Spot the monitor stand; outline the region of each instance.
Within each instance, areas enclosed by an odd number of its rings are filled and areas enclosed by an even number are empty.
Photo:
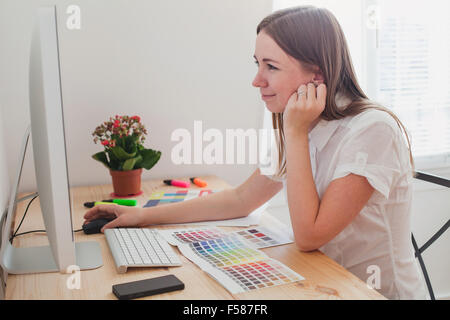
[[[67,270],[60,270],[55,260],[51,249],[49,245],[45,246],[25,247],[23,248],[15,247],[11,244],[10,240],[13,217],[17,203],[36,195],[36,194],[19,199],[17,199],[17,192],[31,130],[29,125],[23,139],[22,146],[18,163],[19,164],[15,181],[11,193],[7,215],[3,226],[0,225],[2,237],[1,242],[0,261],[2,266],[8,273],[15,274],[54,272],[70,273],[73,271]],[[102,261],[101,250],[98,242],[92,241],[86,242],[74,242],[75,258],[75,265],[81,270],[95,269],[103,265]]]
[[[73,269],[68,268],[67,270],[59,270],[54,259],[50,246],[41,246],[20,248],[12,246],[9,240],[5,245],[5,250],[2,259],[2,264],[6,271],[11,274],[22,274],[37,273],[54,272],[71,273]],[[101,252],[99,244],[93,241],[87,241],[85,242],[75,242],[75,246],[76,260],[75,265],[80,270],[86,270],[99,268],[103,265],[101,256]]]

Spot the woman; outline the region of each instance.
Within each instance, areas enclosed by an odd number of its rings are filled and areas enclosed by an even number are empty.
[[[328,10],[307,6],[278,11],[265,18],[258,26],[254,58],[259,70],[252,84],[259,89],[268,109],[273,113],[273,125],[278,133],[278,173],[266,175],[259,169],[243,184],[235,188],[189,201],[151,208],[133,208],[118,206],[96,206],[85,214],[86,222],[100,217],[111,216],[118,217],[101,229],[121,226],[143,226],[165,223],[175,223],[236,218],[245,216],[269,200],[285,186],[296,246],[303,251],[320,250],[376,289],[389,299],[424,299],[426,295],[410,242],[410,210],[412,190],[412,158],[405,128],[392,112],[370,101],[358,85],[344,36],[338,22]]]

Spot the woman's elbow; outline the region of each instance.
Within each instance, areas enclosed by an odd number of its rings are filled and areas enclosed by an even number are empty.
[[[304,253],[311,252],[319,249],[317,248],[319,247],[307,245],[296,243],[296,244],[298,248],[301,252],[306,252]]]
[[[309,252],[313,251],[318,250],[321,246],[318,242],[311,238],[304,238],[306,237],[298,238],[296,236],[295,241],[295,243],[298,249],[303,252]]]

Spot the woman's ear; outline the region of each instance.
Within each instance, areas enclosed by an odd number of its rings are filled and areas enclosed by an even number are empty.
[[[314,78],[313,76],[312,82],[316,83],[317,84],[323,84],[324,82],[324,78],[321,72],[319,70],[318,72],[314,73]]]
[[[323,74],[318,66],[314,65],[315,66],[312,66],[313,77],[311,81],[312,82],[316,84],[316,85],[323,84],[325,80]]]

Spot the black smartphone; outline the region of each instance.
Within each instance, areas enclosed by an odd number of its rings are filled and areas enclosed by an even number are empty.
[[[172,275],[163,276],[154,278],[137,281],[114,285],[112,286],[112,290],[119,300],[133,299],[162,293],[185,289],[184,283],[177,278],[176,276]]]

